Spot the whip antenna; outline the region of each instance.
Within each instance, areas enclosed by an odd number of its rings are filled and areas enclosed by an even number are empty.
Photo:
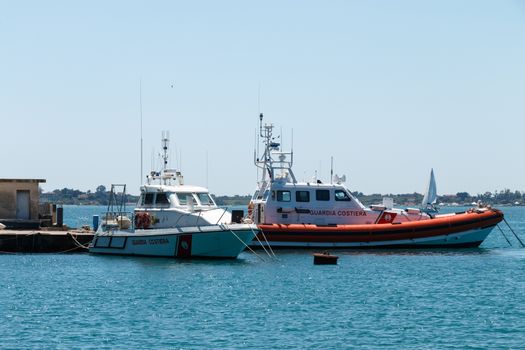
[[[261,87],[261,83],[259,81],[258,88],[258,113],[261,113],[260,100]]]
[[[139,94],[140,114],[140,170],[141,186],[143,183],[143,176],[144,172],[143,171],[143,123],[142,102],[142,96],[141,79],[140,77],[139,84]]]

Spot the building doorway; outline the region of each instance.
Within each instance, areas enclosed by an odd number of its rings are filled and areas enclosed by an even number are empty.
[[[17,190],[16,195],[16,218],[18,219],[25,220],[29,220],[30,218],[30,191],[26,190]]]

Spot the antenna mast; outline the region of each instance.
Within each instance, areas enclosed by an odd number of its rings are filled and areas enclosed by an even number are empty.
[[[162,138],[161,143],[163,151],[163,157],[162,155],[163,161],[163,170],[165,170],[167,169],[168,161],[168,156],[169,136],[169,131],[162,131]]]
[[[206,150],[206,188],[208,188],[209,171],[208,154],[208,150]]]
[[[142,103],[142,96],[141,79],[140,77],[139,84],[139,91],[140,111],[140,164],[140,170],[141,186],[143,183],[143,173],[144,175],[143,168],[143,124]]]
[[[279,179],[284,179],[290,176],[293,183],[297,182],[292,170],[293,158],[293,152],[282,152],[282,144],[275,141],[276,137],[273,137],[273,133],[274,125],[266,123],[263,126],[263,114],[260,112],[259,119],[259,136],[262,140],[264,150],[263,154],[255,159],[255,164],[257,168],[261,169],[262,173],[260,182],[260,186],[266,186],[266,178],[268,177],[271,183],[276,179],[275,170],[280,170]],[[277,138],[281,139],[281,134]]]
[[[258,112],[261,113],[260,102],[261,85],[261,84],[259,81],[258,90]]]
[[[333,156],[331,156],[331,164],[330,179],[330,184],[334,183],[333,182]]]

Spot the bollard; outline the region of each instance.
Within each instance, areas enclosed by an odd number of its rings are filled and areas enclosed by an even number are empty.
[[[93,215],[93,230],[96,232],[98,230],[99,224],[99,215]]]
[[[57,206],[56,204],[52,204],[52,222],[51,224],[52,226],[56,224],[57,222]]]
[[[57,210],[57,227],[62,227],[63,225],[63,207],[58,207]]]

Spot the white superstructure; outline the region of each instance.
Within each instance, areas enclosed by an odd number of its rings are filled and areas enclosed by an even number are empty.
[[[162,171],[150,173],[147,177],[147,183],[140,188],[140,198],[130,221],[122,212],[109,210],[90,247],[91,253],[180,257],[219,257],[234,258],[247,247],[248,243],[255,237],[258,227],[249,223],[242,223],[242,213],[238,213],[236,223],[232,222],[232,213],[218,206],[210,195],[207,188],[197,186],[185,185],[180,171],[167,169],[167,159],[168,137],[163,134],[162,144],[164,152],[164,166]]]
[[[429,215],[417,209],[399,209],[393,207],[393,201],[385,197],[383,204],[366,207],[355,197],[344,183],[346,177],[333,176],[331,183],[324,183],[316,178],[310,182],[298,182],[292,170],[293,160],[293,151],[287,152],[281,151],[281,146],[273,135],[274,126],[263,122],[263,117],[261,113],[260,118],[260,135],[263,146],[263,154],[254,160],[257,167],[261,169],[261,176],[249,206],[254,222],[258,224],[272,223],[277,224],[313,224],[322,225],[394,223],[430,219]]]

